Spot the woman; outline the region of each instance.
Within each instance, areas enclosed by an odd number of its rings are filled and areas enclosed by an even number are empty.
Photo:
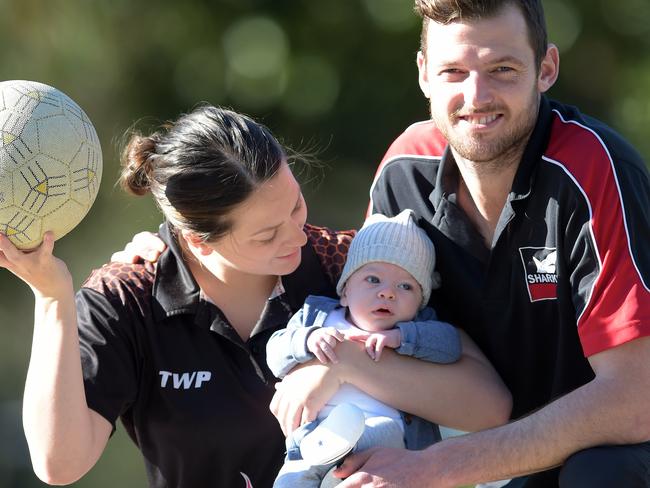
[[[352,233],[340,233],[305,225],[307,211],[300,189],[288,166],[285,152],[267,129],[241,114],[205,105],[147,137],[133,136],[124,153],[121,183],[128,191],[140,195],[150,192],[167,219],[159,234],[167,246],[156,265],[111,263],[92,274],[75,297],[66,265],[52,255],[53,241],[49,233],[39,249],[27,255],[16,250],[5,236],[0,235],[0,264],[28,283],[36,297],[34,340],[25,389],[23,413],[25,429],[35,473],[50,484],[68,484],[82,477],[100,457],[119,417],[143,454],[151,487],[271,486],[283,458],[283,433],[268,408],[274,393],[274,379],[265,362],[265,344],[270,335],[285,324],[309,293],[334,296],[334,284]],[[426,365],[393,357],[375,363],[364,359],[365,353],[353,345],[341,349],[345,366],[324,375],[326,387],[317,389],[322,397],[341,380],[378,392],[377,397],[403,410],[464,428],[487,427],[508,417],[508,403],[500,380],[471,343],[464,341],[466,359],[453,366]],[[283,428],[290,429],[303,418],[310,418],[321,400],[312,396],[282,403]],[[446,385],[433,396],[414,384]],[[483,405],[465,421],[461,405]],[[385,386],[384,381],[399,377],[403,380]]]

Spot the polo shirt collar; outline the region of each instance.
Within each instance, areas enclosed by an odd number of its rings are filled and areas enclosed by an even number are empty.
[[[530,195],[534,181],[535,170],[548,145],[551,131],[552,113],[548,99],[542,95],[536,124],[530,137],[514,179],[510,195],[509,200],[520,200],[525,198]]]
[[[459,173],[452,153],[448,144],[443,153],[438,171],[436,175],[436,179],[435,186],[429,198],[437,212],[443,199],[450,199],[455,202],[455,195],[458,187]]]
[[[157,264],[157,270],[153,288],[154,311],[157,319],[185,313],[196,313],[199,302],[200,289],[183,259],[181,248],[169,223],[165,222],[159,228],[159,235],[168,247],[161,255]]]
[[[161,255],[158,261],[156,275],[153,287],[153,307],[155,318],[158,320],[182,314],[193,314],[195,323],[209,325],[210,329],[223,335],[235,342],[242,342],[219,308],[205,297],[201,297],[201,290],[183,259],[182,250],[174,233],[169,223],[165,222],[160,226],[159,234],[168,247]],[[291,310],[285,299],[285,290],[281,279],[279,279],[256,326],[252,332],[251,337],[264,330],[286,324],[291,315]]]

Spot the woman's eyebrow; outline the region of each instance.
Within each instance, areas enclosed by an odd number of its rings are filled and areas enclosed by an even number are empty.
[[[276,224],[278,225],[274,225],[266,227],[265,227],[257,231],[251,235],[253,237],[266,232],[272,231],[280,227],[283,224]]]

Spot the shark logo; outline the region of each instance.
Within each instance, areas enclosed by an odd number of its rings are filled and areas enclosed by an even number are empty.
[[[546,273],[555,274],[556,265],[556,261],[557,251],[553,251],[540,261],[533,254],[532,258],[537,268],[537,273]]]
[[[245,483],[245,488],[254,488],[249,478],[245,473],[241,472],[240,471],[240,475],[244,478],[246,485]]]
[[[557,273],[556,275],[557,252],[556,248],[538,247],[525,247],[519,249],[520,256],[522,260],[529,297],[531,302],[557,299]]]

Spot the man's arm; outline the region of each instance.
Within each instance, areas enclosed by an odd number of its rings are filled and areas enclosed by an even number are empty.
[[[650,437],[650,337],[638,339],[597,354],[589,359],[596,374],[595,379],[528,416],[501,427],[449,439],[417,453],[376,451],[369,456],[362,454],[349,458],[339,472],[340,477],[352,476],[339,486],[346,488],[361,486],[384,486],[378,482],[392,482],[401,487],[432,486],[435,480],[435,487],[452,487],[485,481],[515,477],[561,465],[571,454],[589,447],[606,444],[630,444],[648,441]]]

